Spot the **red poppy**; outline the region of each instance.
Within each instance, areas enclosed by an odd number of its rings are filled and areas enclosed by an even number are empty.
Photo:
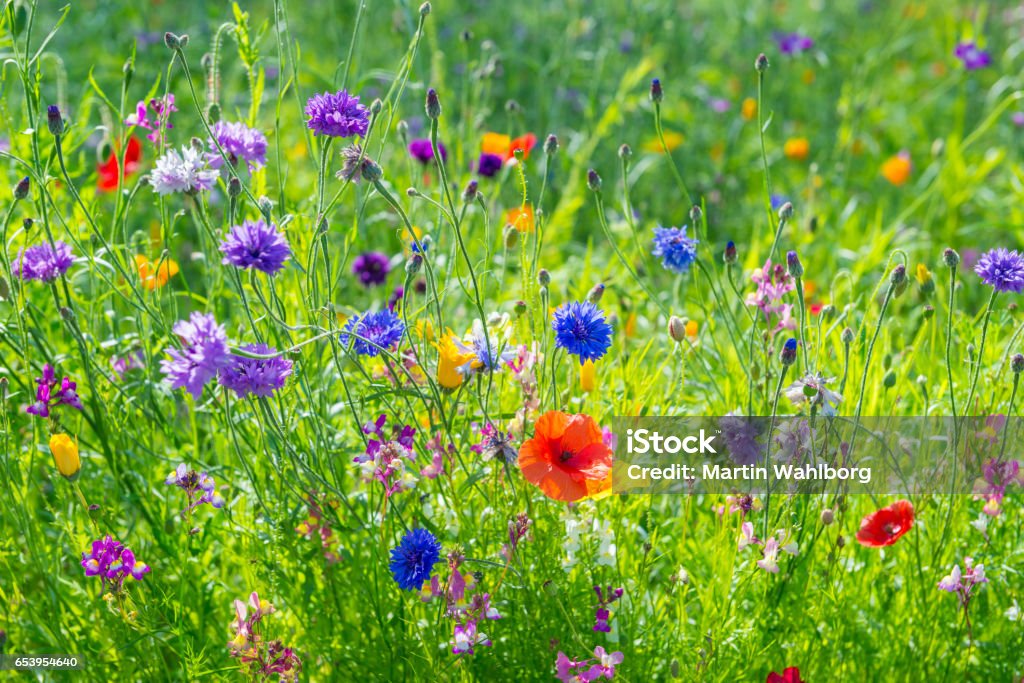
[[[530,152],[535,145],[537,140],[536,135],[529,133],[511,140],[505,161],[514,157],[516,150],[522,150],[524,159],[528,158]]]
[[[119,183],[119,168],[120,154],[114,150],[107,160],[97,166],[97,185],[100,192],[107,192],[116,190]],[[124,154],[126,175],[130,175],[138,169],[141,158],[141,145],[135,137],[130,137]]]
[[[518,462],[525,479],[538,486],[550,498],[563,501],[576,501],[600,491],[611,467],[611,449],[604,443],[602,431],[591,416],[580,414],[571,415],[558,411],[549,411],[538,419],[535,426],[535,436],[521,445]]]
[[[769,673],[766,683],[804,683],[800,676],[799,669],[796,667],[787,667],[781,675],[775,672]]]
[[[867,547],[881,547],[892,545],[908,531],[912,528],[914,520],[914,512],[912,504],[906,500],[900,500],[887,507],[879,510],[865,517],[856,536],[858,542]]]

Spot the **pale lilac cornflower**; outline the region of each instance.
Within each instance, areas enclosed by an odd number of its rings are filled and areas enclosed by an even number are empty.
[[[314,94],[307,102],[304,112],[308,118],[307,125],[317,135],[344,138],[366,135],[369,122],[369,110],[359,102],[359,96],[350,95],[345,89],[335,93]]]
[[[180,463],[175,470],[170,473],[165,480],[165,485],[171,485],[179,487],[186,493],[188,500],[188,505],[181,513],[183,517],[201,505],[208,504],[217,509],[223,508],[225,502],[223,498],[216,490],[214,479],[207,472],[197,472],[188,468],[185,463]]]
[[[151,568],[137,559],[132,551],[108,535],[105,538],[93,541],[90,552],[82,554],[81,564],[85,571],[85,576],[98,576],[102,578],[103,588],[116,592],[121,590],[125,580],[129,577],[137,581],[141,581],[146,573],[150,572]]]
[[[249,597],[248,603],[238,600],[234,601],[236,619],[231,623],[236,634],[228,644],[231,656],[239,659],[252,679],[264,680],[275,675],[280,682],[297,683],[302,666],[301,660],[292,649],[284,646],[280,640],[267,641],[262,634],[263,628],[259,626],[262,619],[276,611],[272,604],[259,598],[255,590]]]
[[[386,498],[410,487],[406,462],[413,462],[416,458],[413,440],[415,429],[411,426],[393,426],[390,438],[384,435],[384,426],[388,417],[382,413],[376,421],[363,426],[363,433],[376,437],[368,440],[364,453],[355,457],[352,461],[360,465],[365,482],[379,481],[384,488]]]
[[[66,273],[74,262],[74,257],[70,246],[62,241],[55,241],[52,246],[48,243],[39,244],[19,252],[11,265],[13,274],[25,281],[33,280],[46,283],[51,282]]]
[[[230,364],[220,370],[218,378],[220,384],[234,392],[240,399],[252,395],[259,397],[271,397],[276,390],[281,389],[292,372],[293,363],[279,354],[271,358],[253,358],[233,353]],[[240,346],[241,350],[268,356],[277,353],[277,350],[265,344],[257,343]]]
[[[992,62],[991,54],[986,50],[979,48],[975,41],[962,41],[955,47],[954,56],[960,60],[966,70],[971,71],[976,70],[990,66]]]
[[[213,137],[223,150],[232,166],[236,166],[241,161],[245,162],[249,171],[260,168],[266,164],[267,139],[262,132],[241,122],[233,122],[219,121],[212,126]],[[207,160],[210,167],[214,169],[220,169],[224,160],[212,138],[208,143],[212,151],[207,154]]]
[[[232,226],[219,248],[223,255],[222,264],[234,266],[241,269],[253,268],[269,275],[274,275],[280,271],[291,255],[291,250],[287,241],[274,224],[268,224],[261,219],[254,221],[246,220],[240,225]]]
[[[603,591],[601,586],[595,586],[593,587],[598,599],[598,603],[595,612],[595,624],[592,630],[607,633],[611,633],[610,621],[611,615],[608,606],[620,599],[624,592],[623,588],[614,588],[608,585]]]
[[[813,409],[818,410],[823,416],[834,416],[836,412],[836,407],[844,400],[842,395],[829,389],[827,385],[832,382],[834,378],[827,379],[816,373],[810,373],[802,378],[797,380],[783,390],[785,395],[795,406],[800,406],[806,403]]]
[[[161,369],[173,388],[185,388],[195,399],[199,398],[206,383],[218,375],[220,370],[229,366],[233,361],[229,352],[226,332],[223,326],[217,323],[212,315],[193,312],[188,321],[177,321],[172,329],[182,342],[183,349],[169,348],[165,352],[171,357],[161,361]]]
[[[144,101],[138,101],[135,113],[130,115],[125,119],[124,124],[131,126],[136,126],[152,131],[145,137],[155,144],[161,143],[164,139],[166,131],[174,127],[170,122],[170,115],[178,110],[175,104],[175,96],[169,92],[164,98],[152,98],[148,104]],[[148,114],[150,108],[154,111],[155,120],[150,120]]]
[[[48,363],[43,366],[42,375],[36,378],[36,401],[26,408],[26,412],[44,418],[50,417],[51,409],[64,405],[80,411],[84,409],[77,393],[77,384],[65,376],[58,381],[53,367]]]
[[[1024,256],[1016,251],[1010,251],[1004,248],[996,248],[982,254],[974,268],[975,273],[979,275],[985,284],[991,286],[998,292],[1010,292],[1019,293],[1024,290]]]
[[[770,324],[775,317],[775,323],[770,328],[770,333],[773,335],[783,330],[796,328],[796,322],[792,316],[792,305],[783,303],[785,296],[796,288],[794,281],[787,271],[785,266],[781,264],[773,265],[769,259],[762,268],[755,270],[751,276],[751,280],[757,287],[756,292],[748,294],[745,303],[749,306],[756,306],[764,316],[766,322]]]
[[[158,158],[150,177],[150,182],[155,192],[164,196],[176,193],[193,194],[211,189],[218,177],[218,172],[208,167],[206,156],[191,146],[183,146],[180,152],[171,148]]]

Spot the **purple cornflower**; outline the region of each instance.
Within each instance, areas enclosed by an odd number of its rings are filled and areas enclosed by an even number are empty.
[[[168,93],[165,98],[152,98],[148,104],[142,100],[137,103],[136,112],[125,119],[125,125],[136,126],[152,131],[146,138],[156,145],[164,138],[166,130],[173,128],[170,119],[171,113],[178,111],[175,105],[175,98],[173,94]],[[155,115],[155,120],[148,119],[148,108],[152,109]]]
[[[658,227],[654,229],[654,233],[652,254],[657,257],[661,257],[663,267],[668,270],[680,274],[685,274],[696,259],[696,252],[698,240],[687,237],[687,228],[685,225],[680,228],[671,227],[667,228]]]
[[[954,53],[955,57],[961,61],[966,70],[970,71],[980,69],[991,65],[992,61],[991,54],[986,50],[980,49],[974,41],[965,41],[959,43],[956,47]]]
[[[485,152],[480,155],[477,164],[477,172],[484,177],[493,177],[500,171],[504,163],[501,156]]]
[[[399,304],[403,299],[405,294],[405,290],[403,286],[396,286],[389,298],[387,304],[388,310],[395,311]]]
[[[554,312],[552,326],[555,333],[556,345],[571,354],[577,355],[581,366],[588,360],[598,360],[606,354],[611,345],[612,327],[607,321],[605,313],[589,300],[582,302],[571,302],[563,304]]]
[[[434,159],[432,144],[429,139],[419,138],[411,141],[408,147],[409,154],[425,166]],[[447,161],[447,153],[443,144],[438,141],[438,148],[442,161]]]
[[[975,272],[980,276],[985,283],[991,286],[998,292],[1009,292],[1020,293],[1024,288],[1024,257],[1015,250],[1011,252],[1004,248],[997,248],[984,253],[980,258],[974,268]]]
[[[115,592],[121,589],[125,580],[130,577],[138,581],[143,579],[144,575],[150,571],[150,567],[137,559],[132,551],[113,539],[109,534],[103,539],[93,541],[91,550],[88,554],[83,551],[81,564],[85,570],[85,576],[101,576],[104,588],[108,587]]]
[[[366,135],[369,121],[369,110],[359,102],[359,96],[351,95],[345,90],[334,93],[315,94],[306,102],[305,113],[308,117],[307,126],[316,134],[344,138]]]
[[[280,355],[269,358],[252,358],[232,353],[230,364],[219,371],[219,384],[235,392],[238,397],[243,398],[250,395],[261,397],[269,397],[277,390],[283,387],[287,378],[292,372],[293,363]],[[265,355],[276,354],[277,350],[263,343],[242,345],[242,350]]]
[[[433,567],[440,559],[441,543],[428,531],[421,528],[415,528],[406,533],[397,547],[391,550],[389,567],[396,582],[402,590],[418,590],[430,577]]]
[[[250,172],[265,165],[266,161],[267,140],[263,133],[240,122],[232,122],[218,121],[213,127],[214,137],[227,156],[233,166],[237,165],[239,161],[245,161]],[[224,160],[213,141],[209,140],[209,145],[212,150],[207,156],[210,168],[219,169],[222,165]]]
[[[775,32],[774,37],[780,53],[788,55],[798,55],[810,49],[814,46],[814,41],[809,37],[796,32],[791,33]]]
[[[405,331],[404,323],[393,311],[385,309],[374,312],[368,312],[362,315],[354,315],[348,320],[343,329],[340,338],[341,343],[346,347],[352,340],[353,348],[357,354],[375,357],[384,349],[388,349],[400,341]]]
[[[209,504],[216,509],[223,507],[225,501],[216,491],[214,479],[205,472],[197,472],[188,468],[185,463],[180,463],[174,471],[169,474],[165,481],[165,485],[172,485],[181,488],[187,494],[189,505],[180,513],[184,516],[202,504]]]
[[[352,266],[352,273],[357,276],[361,284],[367,288],[385,283],[391,267],[387,255],[380,252],[367,252],[355,257]]]
[[[206,383],[217,375],[219,371],[232,363],[224,327],[218,324],[212,315],[193,312],[188,321],[177,321],[172,331],[182,340],[183,349],[168,348],[166,351],[170,358],[161,361],[161,369],[173,388],[185,388],[195,399],[199,398]]]
[[[598,604],[595,613],[595,624],[593,628],[594,631],[609,633],[611,630],[609,622],[610,618],[610,613],[607,607],[622,597],[624,590],[621,588],[614,588],[608,585],[604,591],[599,585],[593,587],[598,599]]]
[[[267,225],[261,218],[254,221],[246,220],[242,225],[232,226],[225,240],[219,247],[224,256],[221,263],[244,269],[253,268],[272,276],[282,269],[284,263],[291,255],[289,244],[274,224]]]
[[[155,166],[150,176],[150,182],[155,192],[161,195],[168,195],[176,193],[194,194],[200,191],[209,191],[218,177],[218,172],[208,167],[206,156],[191,146],[183,146],[180,152],[170,149],[156,161]]]
[[[766,447],[758,441],[761,434],[759,423],[753,418],[731,413],[720,418],[719,425],[728,456],[738,465],[751,465],[761,460]]]
[[[81,411],[83,407],[76,391],[77,385],[65,375],[58,383],[53,366],[47,363],[43,368],[42,375],[37,378],[36,402],[26,408],[26,412],[44,418],[50,417],[50,409],[62,405],[66,405]]]
[[[353,461],[361,466],[364,481],[368,483],[377,480],[384,486],[386,498],[405,489],[406,461],[413,462],[416,458],[413,440],[415,429],[408,425],[401,426],[393,425],[390,438],[385,436],[384,427],[387,417],[383,414],[374,422],[363,426],[363,433],[377,437],[369,439],[364,453],[355,457]]]
[[[12,272],[23,280],[36,280],[42,282],[50,282],[65,274],[74,262],[74,258],[70,246],[61,241],[56,241],[52,247],[49,243],[44,243],[30,247],[24,251],[20,251],[12,264]]]

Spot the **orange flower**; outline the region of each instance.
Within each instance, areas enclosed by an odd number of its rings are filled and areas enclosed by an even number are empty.
[[[881,174],[893,185],[898,187],[903,185],[909,180],[912,169],[912,164],[908,153],[902,152],[889,158],[881,166]]]
[[[695,320],[691,320],[685,323],[685,333],[687,337],[692,338],[696,338],[698,331],[698,324]]]
[[[754,98],[748,97],[742,101],[741,114],[743,119],[748,121],[753,119],[757,113],[757,102]]]
[[[523,160],[527,159],[531,150],[536,144],[537,138],[533,133],[528,133],[512,140],[510,144],[506,161],[514,157],[516,150],[523,150]]]
[[[806,160],[809,155],[809,141],[805,138],[789,138],[784,144],[784,153],[787,158],[800,161]]]
[[[538,419],[535,426],[535,436],[521,445],[518,462],[521,470],[526,479],[540,488],[544,494],[553,499],[569,502],[576,501],[601,490],[611,468],[612,456],[611,449],[604,443],[601,430],[591,416],[580,414],[569,415],[560,411],[549,411]]]
[[[513,158],[516,150],[522,150],[524,159],[528,157],[531,150],[536,145],[537,139],[534,134],[528,133],[513,139],[507,135],[490,132],[484,134],[481,147],[481,152],[500,156],[506,162]]]
[[[506,224],[513,225],[518,232],[523,233],[531,233],[535,230],[534,213],[531,205],[528,204],[520,207],[515,207],[506,211],[504,218]]]
[[[157,265],[142,255],[135,255],[135,260],[138,271],[139,277],[144,287],[149,290],[154,290],[167,284],[168,280],[173,276],[179,273],[179,266],[173,259],[166,259]]]

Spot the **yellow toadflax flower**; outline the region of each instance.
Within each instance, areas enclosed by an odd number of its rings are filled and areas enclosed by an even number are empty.
[[[147,289],[152,291],[166,285],[171,277],[179,273],[179,265],[173,259],[165,259],[155,264],[143,255],[135,255],[135,261],[141,283]]]
[[[581,389],[585,392],[592,392],[596,387],[596,366],[592,359],[588,359],[584,364],[580,366],[580,381]]]
[[[66,434],[61,433],[52,435],[49,442],[50,449],[54,457],[57,468],[61,475],[70,480],[77,478],[80,470],[80,458],[77,443]]]
[[[450,332],[435,345],[439,352],[437,372],[437,382],[446,389],[456,389],[462,384],[464,377],[458,369],[473,360],[474,354],[462,350],[454,341]]]

